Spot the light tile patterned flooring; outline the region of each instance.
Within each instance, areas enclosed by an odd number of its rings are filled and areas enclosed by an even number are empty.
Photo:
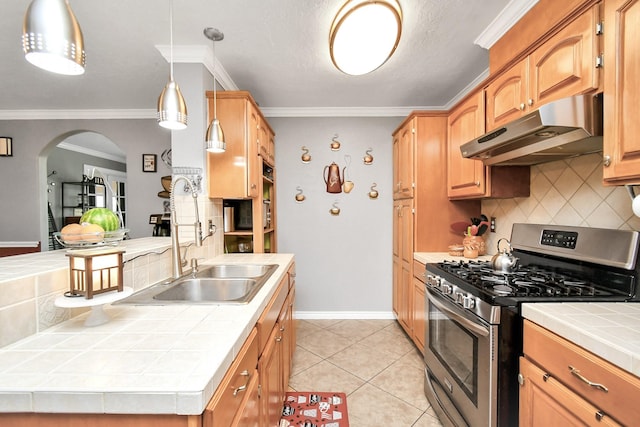
[[[417,349],[395,320],[296,320],[297,330],[297,346],[294,356],[292,373],[289,388],[298,391],[346,392],[350,427],[430,427],[442,426],[423,393],[423,358]]]

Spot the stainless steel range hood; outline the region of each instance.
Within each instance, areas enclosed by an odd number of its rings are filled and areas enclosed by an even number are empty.
[[[460,147],[463,157],[482,160],[484,164],[498,166],[505,165],[532,165],[595,152],[602,151],[602,133],[603,123],[602,102],[603,94],[594,95],[581,95],[561,99],[542,106],[537,110],[528,114],[465,144]]]

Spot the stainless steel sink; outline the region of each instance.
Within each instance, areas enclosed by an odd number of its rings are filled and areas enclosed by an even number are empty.
[[[256,285],[257,281],[254,279],[232,278],[220,279],[222,278],[187,278],[154,296],[153,298],[157,300],[172,301],[189,301],[193,302],[214,301],[224,301],[241,300],[249,295]]]
[[[277,264],[262,265],[258,264],[227,264],[223,265],[214,265],[175,280],[157,283],[135,293],[128,297],[114,303],[114,304],[137,305],[201,304],[244,304],[249,303],[277,268]]]

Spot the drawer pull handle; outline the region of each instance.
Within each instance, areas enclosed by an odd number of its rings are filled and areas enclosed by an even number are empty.
[[[246,376],[247,378],[246,383],[243,385],[239,387],[234,389],[233,394],[233,396],[237,396],[237,394],[246,390],[248,386],[250,375],[248,371],[244,370],[238,375],[242,376]]]
[[[605,393],[608,392],[608,388],[602,384],[593,382],[589,380],[579,373],[581,372],[575,368],[571,366],[569,366],[570,373],[591,387],[604,391]]]

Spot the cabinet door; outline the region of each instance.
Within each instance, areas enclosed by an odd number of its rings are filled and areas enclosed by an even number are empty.
[[[240,409],[235,418],[231,423],[231,427],[256,427],[260,426],[260,412],[259,407],[260,401],[258,373],[255,370],[245,391],[246,397]]]
[[[414,187],[414,149],[415,127],[415,119],[412,120],[396,133],[393,143],[394,161],[394,199],[413,197]]]
[[[251,103],[247,103],[248,109],[248,126],[247,169],[247,195],[252,198],[258,197],[260,190],[259,184],[262,176],[262,163],[258,157],[261,131],[261,121],[260,114],[257,110]]]
[[[278,425],[282,410],[284,391],[282,388],[282,372],[281,365],[282,337],[279,328],[279,324],[276,324],[259,362],[259,371],[261,391],[261,400],[260,417],[263,427],[273,427]]]
[[[604,112],[606,119],[604,133],[604,151],[605,165],[603,175],[605,183],[618,184],[640,184],[640,139],[636,136],[640,135],[640,123],[637,112],[640,105],[640,27],[640,1],[614,0],[606,0],[605,5],[605,61],[606,65],[605,82]]]
[[[599,70],[596,66],[596,59],[600,52],[599,47],[599,38],[596,34],[596,26],[599,21],[599,6],[596,5],[573,21],[533,52],[530,56],[530,99],[528,103],[533,109],[552,101],[565,97],[592,91],[599,88]]]
[[[458,198],[465,198],[480,197],[487,193],[488,186],[486,178],[486,168],[481,161],[462,158],[460,146],[484,133],[485,114],[484,103],[484,91],[479,91],[453,110],[449,116],[448,121],[449,136],[448,143],[449,150],[448,155],[448,196],[453,199]]]
[[[413,245],[413,203],[412,199],[402,199],[395,202],[394,223],[394,256],[393,265],[394,269],[393,274],[394,281],[393,290],[394,311],[400,323],[410,336],[411,335],[413,318],[412,313],[412,279]]]
[[[413,341],[424,356],[425,348],[425,329],[426,325],[425,314],[425,296],[425,284],[421,280],[414,276],[413,281]],[[421,270],[424,275],[424,268]],[[414,269],[414,275],[417,273]]]
[[[557,380],[522,356],[520,360],[520,368],[521,382],[519,412],[519,427],[527,427],[572,426],[621,426],[618,423],[564,386]]]
[[[520,117],[526,109],[526,101],[528,98],[528,71],[529,67],[528,57],[501,75],[487,87],[485,91],[486,97],[486,130],[490,131]]]
[[[243,402],[246,396],[244,392],[257,372],[256,367],[258,363],[258,355],[257,336],[256,329],[254,328],[214,394],[203,413],[203,427],[228,427],[238,412],[242,411]]]

